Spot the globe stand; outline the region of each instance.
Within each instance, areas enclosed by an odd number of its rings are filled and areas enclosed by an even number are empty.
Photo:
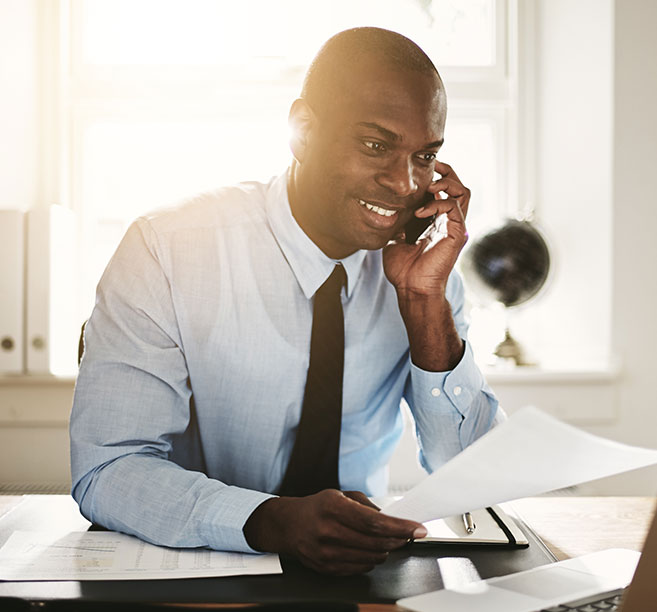
[[[516,366],[520,366],[531,365],[525,362],[523,350],[520,344],[511,335],[509,328],[507,327],[505,331],[505,337],[496,347],[494,353],[498,358],[508,360],[513,360]]]

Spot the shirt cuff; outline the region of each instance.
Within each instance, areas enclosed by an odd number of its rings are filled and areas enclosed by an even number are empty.
[[[207,536],[210,547],[217,550],[225,550],[249,553],[260,553],[249,546],[243,532],[244,525],[255,509],[265,501],[276,496],[272,494],[231,486],[222,492],[221,503],[216,504],[214,515],[209,515],[204,523],[207,524],[209,532]]]
[[[414,402],[423,408],[439,410],[444,403],[445,397],[449,399],[451,403],[462,416],[466,417],[473,403],[475,396],[479,394],[484,385],[484,378],[475,361],[471,346],[466,340],[463,356],[453,370],[444,372],[432,372],[421,369],[411,362],[411,372]]]

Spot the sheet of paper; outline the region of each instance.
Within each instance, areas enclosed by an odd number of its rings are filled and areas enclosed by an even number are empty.
[[[56,534],[45,532],[15,531],[0,550],[0,580],[23,581],[48,580],[108,580],[165,579],[226,576],[252,574],[272,574],[283,573],[278,556],[271,554],[263,555],[213,551],[206,549],[177,549],[155,546],[131,536],[114,532],[69,532]]]
[[[634,447],[598,437],[561,422],[533,407],[528,407],[517,412],[506,421],[489,432],[414,487],[400,499],[382,509],[386,514],[422,522],[442,518],[520,498],[530,496],[647,466],[657,464],[657,450]]]

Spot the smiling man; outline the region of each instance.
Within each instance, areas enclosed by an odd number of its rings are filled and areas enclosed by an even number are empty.
[[[388,462],[403,429],[399,402],[405,397],[415,419],[422,463],[430,472],[487,431],[498,417],[497,403],[476,366],[466,337],[462,284],[453,267],[467,237],[465,222],[470,195],[450,166],[437,160],[445,126],[446,102],[442,81],[430,60],[413,42],[398,34],[375,28],[357,28],[336,35],[324,45],[308,71],[302,93],[290,110],[292,162],[290,169],[267,184],[247,183],[221,189],[136,221],[130,228],[99,283],[96,306],[89,321],[71,421],[73,492],[83,514],[96,523],[163,545],[288,553],[319,571],[344,574],[367,571],[408,540],[423,534],[422,525],[385,516],[369,503],[366,496],[386,494]],[[410,220],[445,213],[448,235],[436,243],[406,244],[404,228]],[[330,348],[337,357],[318,375],[315,370]],[[335,296],[331,307],[322,307],[330,285]],[[320,333],[320,317],[332,323]]]

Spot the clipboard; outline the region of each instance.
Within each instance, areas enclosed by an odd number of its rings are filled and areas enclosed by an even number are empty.
[[[504,509],[497,505],[471,512],[475,528],[474,533],[467,533],[462,515],[453,516],[424,523],[429,533],[425,538],[414,540],[414,545],[446,544],[463,545],[490,546],[509,548],[528,548],[529,543],[525,534],[519,527],[512,515],[513,511],[509,508]]]

